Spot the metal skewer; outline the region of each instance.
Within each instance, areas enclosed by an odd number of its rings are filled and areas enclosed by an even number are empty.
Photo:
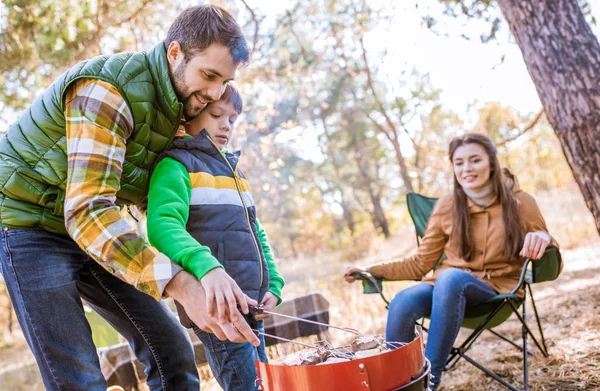
[[[283,314],[269,311],[265,310],[260,306],[249,306],[250,312],[260,314],[264,313],[269,315],[278,316],[298,321],[300,321],[317,325],[328,328],[333,328],[352,333],[356,335],[360,335],[360,332],[356,329],[348,327],[343,327],[335,326],[319,322],[309,320],[301,318]]]
[[[315,346],[292,340],[277,336],[265,333],[261,331],[255,329],[251,330],[258,336],[258,335],[262,335],[262,336],[271,338],[275,339],[300,345],[310,348],[316,348]]]

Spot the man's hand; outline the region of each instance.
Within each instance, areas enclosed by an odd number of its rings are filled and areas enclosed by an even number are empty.
[[[222,341],[227,340],[237,343],[249,341],[253,346],[259,346],[260,342],[258,338],[236,308],[236,320],[230,323],[218,324],[208,313],[206,302],[206,295],[205,290],[195,277],[184,271],[179,271],[167,285],[165,289],[166,293],[184,307],[187,315],[194,324],[201,329],[207,332],[213,333]],[[248,302],[244,301],[247,309]],[[256,303],[252,299],[251,302]]]
[[[261,303],[260,304],[265,311],[267,311],[272,312],[275,308],[279,300],[279,298],[275,295],[270,292],[267,292],[264,297]],[[253,314],[254,318],[258,321],[263,320],[269,317],[271,315],[264,313],[262,314]]]
[[[546,249],[550,243],[552,239],[548,233],[544,231],[528,232],[524,239],[524,243],[523,248],[520,252],[519,255],[525,258],[529,258],[535,260],[540,259],[543,255]]]
[[[249,314],[248,304],[257,305],[256,301],[251,299],[245,295],[234,280],[221,268],[215,268],[204,275],[200,282],[206,293],[206,305],[209,315],[217,319],[221,325],[229,322],[235,323],[240,316],[237,308],[238,302],[243,314]]]
[[[349,283],[352,283],[357,280],[352,276],[352,274],[357,273],[368,271],[368,267],[356,266],[347,266],[344,273],[344,280]]]

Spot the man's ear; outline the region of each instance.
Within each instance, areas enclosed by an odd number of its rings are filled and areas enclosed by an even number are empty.
[[[167,48],[167,59],[171,67],[174,67],[183,59],[184,55],[183,51],[178,41],[172,41]]]

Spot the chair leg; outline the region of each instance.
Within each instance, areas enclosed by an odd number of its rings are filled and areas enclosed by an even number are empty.
[[[489,314],[486,318],[465,340],[458,348],[452,348],[450,355],[446,363],[444,370],[448,370],[453,368],[466,351],[468,351],[472,345],[477,339],[484,330],[485,327],[489,322],[506,304],[506,298],[505,301],[501,304],[493,311]]]
[[[527,336],[528,332],[526,322],[526,300],[524,300],[523,305],[522,315],[523,319],[522,326],[523,348],[523,373],[524,391],[529,391],[528,384],[528,366],[527,343]]]
[[[504,335],[492,329],[488,329],[488,331],[492,333],[499,338],[509,343],[522,352],[524,350],[522,346],[519,345]],[[533,356],[535,354],[528,350],[527,351],[528,354]]]
[[[537,310],[532,292],[531,285],[527,283],[527,288],[529,292],[529,297],[530,297],[535,316],[542,343],[542,344],[544,348],[541,353],[546,357],[550,356],[549,355],[548,349],[546,343],[545,338],[541,324],[541,323]]]
[[[508,302],[512,309],[515,314],[520,321],[527,332],[541,352],[544,353],[544,349],[543,348],[540,344],[535,336],[527,325],[525,321],[514,304],[509,300]],[[525,306],[525,302],[523,302],[523,306]]]
[[[465,354],[463,352],[460,356],[470,363],[486,374],[494,379],[512,391],[527,391],[525,390],[521,390],[517,388],[513,385],[509,383],[498,375],[480,364]]]

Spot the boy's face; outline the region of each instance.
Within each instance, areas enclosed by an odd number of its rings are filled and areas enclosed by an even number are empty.
[[[214,143],[222,150],[227,145],[232,135],[234,128],[234,124],[238,117],[238,115],[232,103],[228,101],[218,100],[208,105],[205,109],[201,111],[199,115],[189,122],[184,125],[187,133],[193,136],[199,133],[202,129],[206,129]]]

